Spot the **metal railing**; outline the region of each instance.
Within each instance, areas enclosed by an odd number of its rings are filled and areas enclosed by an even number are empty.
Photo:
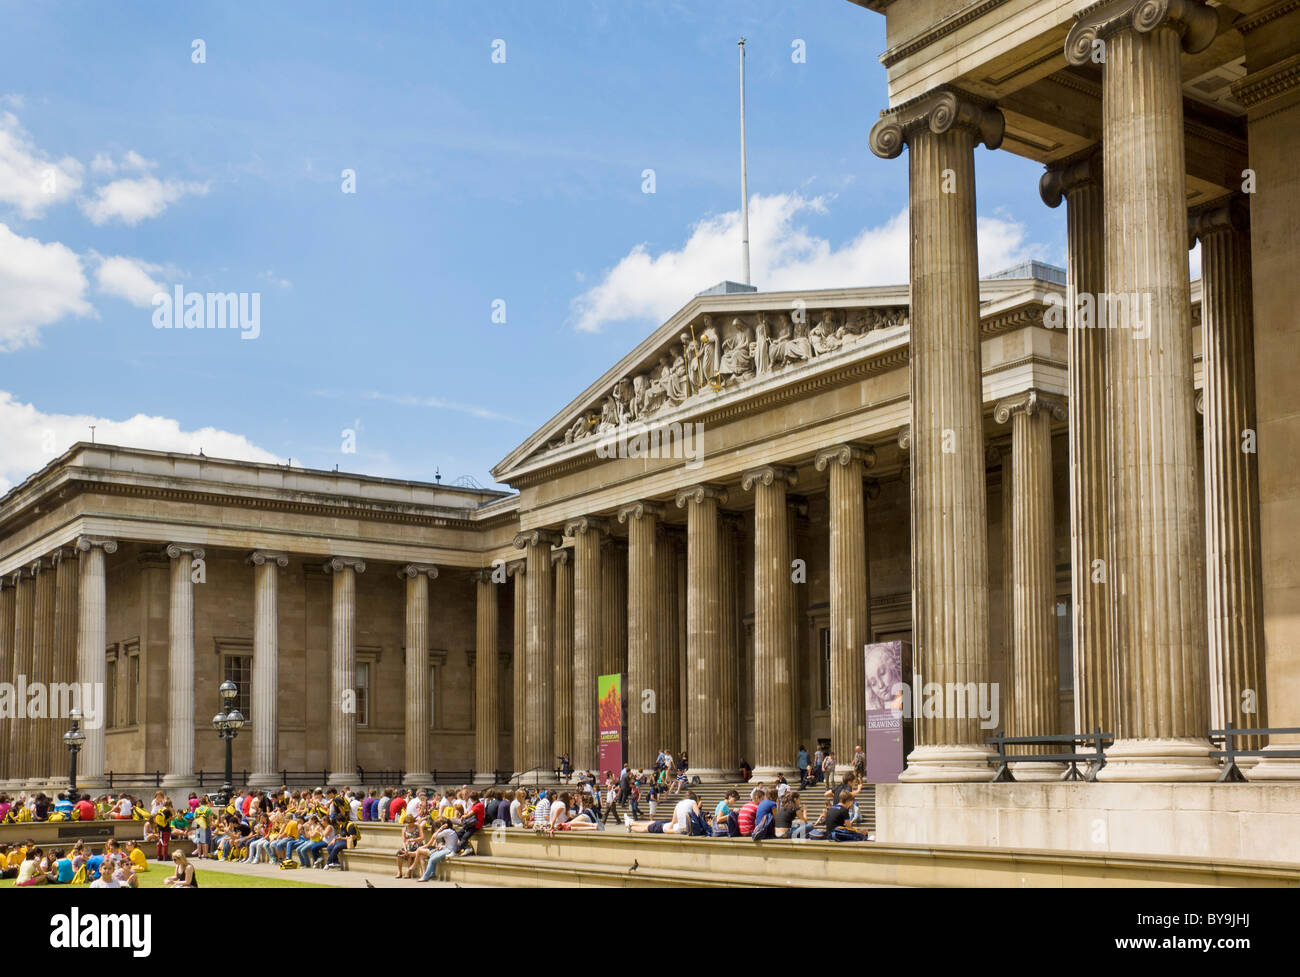
[[[1222,783],[1231,782],[1245,782],[1246,778],[1243,774],[1236,761],[1238,757],[1262,757],[1295,759],[1300,757],[1300,745],[1290,750],[1272,747],[1267,750],[1241,750],[1236,748],[1234,741],[1237,737],[1300,734],[1300,728],[1234,728],[1231,723],[1226,723],[1226,729],[1210,729],[1209,737],[1212,744],[1223,743],[1223,749],[1210,751],[1213,758],[1226,760],[1217,781]]]
[[[997,735],[986,739],[986,743],[996,747],[998,767],[992,782],[1015,782],[1009,765],[1020,762],[1064,763],[1070,766],[1064,780],[1094,782],[1098,773],[1106,764],[1103,743],[1114,743],[1114,733],[1102,733],[1099,726],[1092,733],[1015,737]],[[1062,744],[1092,746],[1091,750],[1072,750],[1053,753],[1007,753],[1007,746],[1053,746]],[[1086,772],[1080,772],[1078,766],[1081,762],[1089,765]]]

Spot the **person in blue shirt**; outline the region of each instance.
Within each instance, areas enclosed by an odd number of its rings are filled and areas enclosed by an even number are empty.
[[[766,791],[763,799],[759,804],[755,812],[754,828],[751,837],[754,841],[775,838],[775,812],[778,794],[776,789],[769,787]]]
[[[55,864],[55,868],[51,882],[58,884],[71,884],[75,873],[71,860],[62,849],[57,849],[50,853]]]
[[[104,861],[105,856],[101,853],[92,855],[88,858],[86,863],[87,871],[87,877],[92,881],[99,878],[101,873],[101,867]]]
[[[65,819],[70,819],[73,807],[72,801],[68,799],[66,793],[60,793],[54,805],[55,812],[63,815]]]

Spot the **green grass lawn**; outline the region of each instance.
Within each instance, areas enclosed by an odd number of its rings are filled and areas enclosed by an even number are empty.
[[[286,872],[286,878],[249,875],[218,871],[203,871],[201,864],[196,863],[200,888],[329,888],[319,884],[292,879],[292,873]],[[151,864],[149,872],[137,874],[139,888],[164,889],[163,879],[173,874],[164,866]],[[80,892],[90,886],[56,886],[43,885],[30,887],[27,891],[37,891],[44,890],[70,892]],[[6,880],[0,884],[0,889],[13,889],[13,881]]]

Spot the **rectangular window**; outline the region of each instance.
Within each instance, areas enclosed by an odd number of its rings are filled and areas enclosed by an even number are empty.
[[[242,714],[246,722],[251,721],[251,673],[252,657],[245,655],[224,655],[223,660],[222,680],[235,682],[238,692],[234,702],[235,708]]]
[[[106,655],[106,679],[105,698],[106,726],[110,728],[118,726],[117,693],[117,655],[115,649]]]
[[[819,702],[819,710],[829,710],[831,705],[831,645],[829,628],[820,628],[819,633],[819,687],[820,691]]]
[[[140,662],[138,650],[128,653],[126,661],[126,678],[124,720],[125,725],[132,726],[137,725],[139,718]]]
[[[369,702],[370,662],[355,662],[354,680],[356,699],[355,707],[356,725],[361,728],[369,725]]]

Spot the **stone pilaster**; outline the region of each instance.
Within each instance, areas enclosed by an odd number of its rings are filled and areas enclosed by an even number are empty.
[[[411,563],[402,567],[397,576],[405,581],[406,599],[405,722],[404,783],[408,786],[431,786],[433,782],[429,752],[430,725],[429,648],[429,583],[438,577],[438,568],[432,565]]]
[[[1211,724],[1219,729],[1228,721],[1238,728],[1268,727],[1263,624],[1259,486],[1256,447],[1255,385],[1249,214],[1243,198],[1198,213],[1191,222],[1190,234],[1201,242],[1205,516],[1206,520],[1207,622]],[[1238,747],[1261,749],[1262,737],[1236,740]]]
[[[1113,732],[1117,691],[1111,596],[1111,487],[1107,413],[1106,336],[1097,319],[1097,301],[1105,294],[1104,219],[1101,152],[1096,146],[1083,155],[1049,168],[1040,182],[1040,195],[1051,208],[1066,201],[1068,262],[1065,320],[1068,354],[1068,429],[1074,669],[1074,720],[1076,732]]]
[[[653,502],[639,501],[619,508],[617,520],[628,527],[628,678],[625,694],[628,705],[628,732],[627,759],[633,770],[651,767],[661,743],[657,698],[659,694],[657,661],[659,637],[656,601],[656,528],[663,516],[663,507]]]
[[[6,577],[0,579],[0,681],[14,683],[14,625],[15,609],[14,605],[15,589],[11,580]],[[0,717],[0,762],[0,789],[7,788],[11,761],[10,740],[12,720],[10,716]]]
[[[115,540],[86,536],[78,537],[75,545],[79,555],[77,664],[78,677],[84,688],[89,688],[96,704],[97,721],[90,721],[89,710],[83,708],[88,721],[84,724],[86,739],[78,758],[78,780],[88,791],[105,785],[105,730],[112,704],[106,702],[107,668],[106,656],[107,638],[106,556],[116,552],[118,545]]]
[[[203,548],[173,543],[164,548],[170,563],[168,690],[168,771],[163,781],[163,787],[177,789],[194,786],[195,706],[194,682],[195,660],[193,561],[205,559]]]
[[[356,576],[366,570],[364,560],[344,557],[335,557],[325,563],[323,569],[332,576],[331,650],[329,784],[338,787],[356,783],[356,691],[355,686]]]
[[[77,667],[78,591],[79,570],[74,547],[64,546],[55,551],[52,557],[55,569],[55,604],[53,674],[54,689],[68,689],[67,698],[62,701],[52,693],[50,707],[54,725],[49,738],[53,760],[50,778],[57,784],[61,784],[67,771],[69,757],[62,736],[71,726],[69,710],[75,708],[80,712],[82,729],[87,722],[88,710],[95,706],[83,700],[83,688],[79,685]]]
[[[796,747],[794,704],[795,663],[792,642],[791,565],[787,499],[787,488],[795,483],[795,470],[784,466],[770,465],[744,472],[741,482],[743,491],[755,491],[755,532],[754,583],[755,630],[754,649],[755,743],[754,777],[768,781],[780,773],[792,776]]]
[[[875,463],[875,450],[844,444],[822,450],[814,459],[817,472],[829,469],[830,547],[830,613],[831,743],[841,761],[836,767],[837,776],[852,770],[852,747],[860,743],[866,730],[864,648],[871,636],[864,474]]]
[[[53,560],[44,556],[29,566],[35,577],[33,632],[33,662],[30,680],[43,686],[46,691],[45,717],[29,719],[32,729],[31,755],[32,770],[28,782],[44,787],[54,777],[53,744],[55,721],[50,717],[54,706],[49,697],[54,675],[54,634],[56,615],[56,576]]]
[[[995,408],[995,420],[1002,425],[1011,421],[1012,510],[1011,543],[1012,571],[1012,690],[1003,690],[998,702],[1011,705],[1010,735],[1019,736],[1056,735],[1059,731],[1059,655],[1056,615],[1051,429],[1052,419],[1066,420],[1065,403],[1034,390],[1001,401]],[[1022,763],[1015,766],[1012,776],[1021,781],[1059,780],[1065,771],[1063,765],[1047,763]],[[1025,753],[1059,752],[1053,748],[1027,747]]]
[[[517,548],[526,549],[527,580],[526,709],[524,771],[538,779],[550,779],[555,768],[554,739],[554,598],[551,549],[563,541],[559,534],[541,529],[518,533],[514,541]]]
[[[654,747],[675,752],[681,750],[681,673],[679,655],[678,550],[680,544],[678,532],[660,525],[656,546],[656,618],[658,622],[657,679],[657,704],[659,719],[659,740]]]
[[[475,690],[474,724],[475,732],[475,783],[494,784],[499,762],[500,709],[498,700],[499,672],[498,646],[499,640],[499,607],[497,585],[493,579],[493,569],[485,568],[474,573],[476,597]]]
[[[1087,8],[1065,41],[1067,59],[1074,64],[1090,63],[1099,44],[1104,50],[1102,114],[1103,176],[1107,310],[1106,360],[1114,542],[1110,580],[1116,624],[1117,690],[1116,741],[1098,778],[1116,781],[1188,781],[1216,779],[1216,764],[1209,758],[1204,546],[1199,507],[1193,393],[1190,307],[1186,252],[1187,229],[1181,54],[1205,49],[1214,37],[1219,19],[1213,9],[1192,0],[1151,3],[1130,0]]]
[[[585,516],[569,521],[565,527],[565,533],[574,539],[574,726],[572,759],[575,770],[588,772],[597,765],[596,694],[596,680],[601,659],[603,609],[602,598],[602,536],[608,533],[608,523],[595,517]]]
[[[574,598],[572,549],[556,549],[552,554],[554,585],[554,737],[553,750],[556,755],[568,754],[571,761],[573,757],[574,717]]]
[[[918,682],[981,684],[989,681],[987,524],[983,431],[978,258],[973,150],[979,142],[997,149],[1005,127],[1001,113],[969,95],[941,88],[886,112],[870,133],[871,148],[878,156],[893,158],[909,147],[911,346],[910,462],[912,494],[913,637]],[[916,744],[901,778],[908,781],[977,781],[987,779],[989,750],[977,715],[914,717]]]
[[[721,538],[718,507],[727,500],[727,493],[718,486],[701,484],[679,491],[674,498],[678,507],[687,509],[687,640],[688,740],[686,747],[692,772],[703,780],[718,781],[730,778],[737,762],[736,758],[725,756],[723,718],[716,707],[727,677],[734,669],[725,659],[726,650],[722,638],[722,616],[719,566]]]
[[[513,768],[516,775],[522,774],[525,769],[526,730],[528,709],[527,686],[527,647],[528,625],[527,567],[523,559],[510,565],[508,571],[513,580],[512,689],[512,752]]]
[[[246,718],[251,726],[252,746],[252,769],[249,775],[249,785],[263,788],[277,786],[281,783],[278,742],[278,708],[280,695],[278,665],[278,570],[288,565],[287,553],[268,550],[254,550],[246,560],[252,568],[253,610],[253,655],[250,697],[251,715]]]

